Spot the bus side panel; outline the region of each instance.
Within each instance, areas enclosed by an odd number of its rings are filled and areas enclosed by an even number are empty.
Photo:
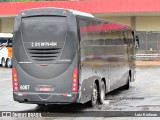
[[[81,67],[82,73],[81,71],[82,90],[82,94],[84,94],[84,98],[85,97],[89,96],[86,94],[91,94],[91,86],[96,79],[101,80],[104,78],[106,85],[106,92],[108,92],[120,87],[126,84],[128,79],[130,67],[128,59],[128,51],[127,36],[125,35],[125,31],[131,30],[127,26],[120,24],[109,22],[100,21],[93,19],[84,18],[80,17],[79,19],[80,33],[80,45],[81,63]],[[88,90],[86,91],[85,87],[88,87]],[[90,99],[85,99],[88,100]]]

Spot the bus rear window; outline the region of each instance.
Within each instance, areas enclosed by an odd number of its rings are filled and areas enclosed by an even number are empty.
[[[50,42],[55,41],[53,42],[58,42],[65,41],[65,38],[67,30],[66,17],[56,16],[41,16],[39,17],[30,17],[22,18],[22,31],[23,41],[26,42],[46,42],[44,41]]]

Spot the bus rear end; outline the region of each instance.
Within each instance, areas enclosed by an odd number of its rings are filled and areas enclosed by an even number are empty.
[[[15,20],[14,29],[13,52],[13,57],[12,61],[13,65],[12,70],[13,94],[14,100],[19,102],[26,103],[44,104],[65,103],[71,103],[78,102],[78,68],[77,51],[78,41],[76,24],[76,17],[67,10],[52,8],[40,8],[38,9],[33,9],[22,11],[19,13]]]

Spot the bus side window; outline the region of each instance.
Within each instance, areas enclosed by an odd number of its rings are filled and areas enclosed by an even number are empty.
[[[111,42],[110,40],[111,45],[115,45],[115,35],[114,31],[111,31],[110,35],[111,33],[111,40],[110,38]]]
[[[12,39],[10,37],[8,40],[8,46],[7,44],[8,47],[12,47]]]
[[[122,40],[123,36],[121,39],[121,32],[119,31],[115,31],[115,44],[118,45],[124,45],[123,38]]]
[[[105,38],[104,42],[105,40],[104,44],[106,45],[110,45],[111,38],[111,34],[110,31],[105,31],[105,33],[104,38],[105,36],[104,40]]]
[[[8,41],[7,38],[5,38],[2,40],[2,44],[0,45],[4,46],[7,46],[8,45]]]

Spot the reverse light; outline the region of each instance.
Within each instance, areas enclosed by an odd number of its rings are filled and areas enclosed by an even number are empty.
[[[72,78],[72,90],[70,91],[74,92],[78,92],[78,81],[79,83],[78,78],[78,68],[76,68],[78,67],[74,68],[74,70]]]
[[[17,71],[15,67],[13,67],[12,70],[12,79],[13,91],[15,92],[19,91],[19,87],[18,80]]]

